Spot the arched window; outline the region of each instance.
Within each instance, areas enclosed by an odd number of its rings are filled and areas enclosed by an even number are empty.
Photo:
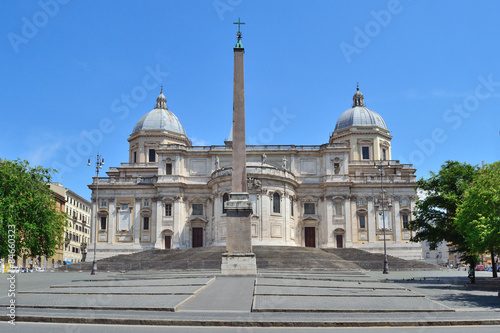
[[[222,206],[223,214],[226,214],[227,213],[227,209],[225,208],[225,204],[228,200],[229,202],[229,195],[228,193],[224,193],[223,197],[222,198]]]
[[[279,193],[275,192],[273,195],[273,213],[280,213],[280,197]]]

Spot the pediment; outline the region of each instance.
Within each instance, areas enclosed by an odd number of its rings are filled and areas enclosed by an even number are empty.
[[[208,222],[205,218],[197,216],[195,217],[193,217],[189,219],[189,222],[192,223],[208,223]]]
[[[312,222],[319,223],[320,221],[320,219],[315,215],[306,215],[302,217],[301,222]]]

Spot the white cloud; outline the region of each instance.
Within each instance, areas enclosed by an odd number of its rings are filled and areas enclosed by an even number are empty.
[[[28,152],[29,160],[30,164],[38,165],[42,165],[47,163],[53,159],[53,158],[63,146],[63,145],[67,140],[62,137],[56,137],[52,134],[48,133],[44,133],[41,137],[37,137],[29,138],[29,143],[33,148]]]
[[[194,146],[209,146],[210,144],[210,143],[202,139],[198,139],[194,137],[191,138],[192,144]]]

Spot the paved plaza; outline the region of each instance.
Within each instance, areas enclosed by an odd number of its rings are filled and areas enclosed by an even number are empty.
[[[16,323],[29,322],[61,324],[94,324],[171,326],[254,327],[346,327],[486,325],[500,325],[500,280],[491,278],[491,273],[483,272],[478,273],[478,285],[470,285],[464,271],[399,271],[384,275],[377,271],[313,271],[305,272],[260,270],[256,276],[221,276],[219,271],[206,271],[186,272],[136,271],[127,273],[111,272],[101,272],[93,276],[86,272],[16,274]],[[0,287],[4,291],[0,298],[5,313],[1,320],[8,320],[6,307],[9,303],[7,274],[3,274]]]

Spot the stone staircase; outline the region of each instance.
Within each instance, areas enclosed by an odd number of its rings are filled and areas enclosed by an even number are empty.
[[[301,271],[308,270],[324,271],[339,270],[369,270],[382,269],[383,263],[383,255],[370,253],[359,249],[325,249],[285,246],[254,246],[253,250],[256,255],[258,270]],[[224,246],[210,247],[183,249],[170,249],[166,250],[158,249],[148,250],[126,255],[119,255],[102,259],[97,262],[98,271],[162,270],[220,270],[222,253],[226,252]],[[390,256],[388,258],[390,270],[436,269],[439,267],[419,261],[406,260]],[[60,270],[91,270],[92,262],[87,262],[62,267]]]
[[[328,249],[323,249],[323,251],[337,256],[342,259],[353,263],[365,270],[383,270],[383,265],[384,255],[380,253],[371,253],[360,249],[352,248],[332,248]],[[426,261],[414,260],[408,260],[388,255],[388,259],[389,271],[421,270],[435,270],[440,268],[438,266],[424,262]]]

